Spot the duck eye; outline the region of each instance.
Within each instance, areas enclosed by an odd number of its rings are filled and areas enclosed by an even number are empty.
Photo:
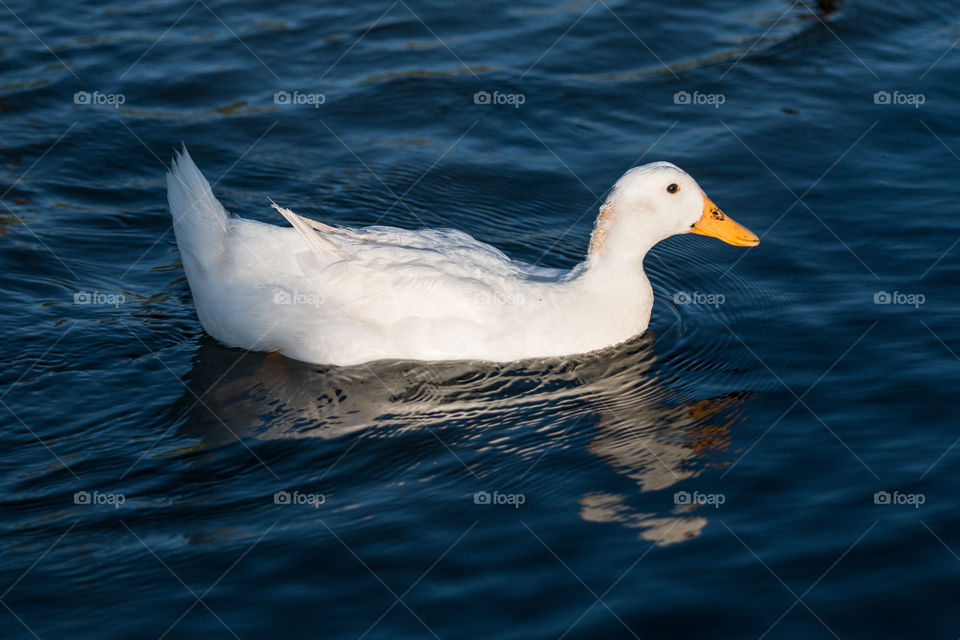
[[[679,191],[679,187],[676,183],[672,183],[666,187],[667,192],[673,194]]]

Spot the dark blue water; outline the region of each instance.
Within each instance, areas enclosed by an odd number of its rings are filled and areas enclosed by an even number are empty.
[[[953,409],[960,375],[958,308],[960,25],[958,2],[846,1],[471,3],[408,2],[288,3],[197,1],[43,3],[11,0],[0,8],[0,419],[4,435],[0,449],[0,638],[905,638],[956,638],[960,540],[960,435]],[[267,196],[303,214],[340,224],[460,228],[522,260],[569,269],[584,255],[599,197],[632,164],[667,159],[689,171],[724,210],[763,237],[747,251],[694,235],[664,241],[646,262],[658,299],[648,334],[602,354],[512,364],[388,362],[346,369],[314,366],[219,346],[199,326],[170,229],[164,177],[171,150],[183,140],[231,211],[280,224]]]

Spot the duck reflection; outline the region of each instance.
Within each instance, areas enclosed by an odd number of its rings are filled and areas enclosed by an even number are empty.
[[[590,427],[539,440],[540,454],[555,446],[577,447],[584,438],[586,450],[635,483],[641,493],[664,491],[712,466],[730,464],[730,430],[741,418],[744,393],[693,402],[662,382],[650,371],[656,361],[651,334],[598,354],[506,364],[467,362],[446,363],[382,362],[354,367],[325,367],[298,362],[280,356],[227,349],[204,337],[187,382],[188,389],[176,411],[187,416],[179,434],[200,441],[200,446],[216,446],[247,437],[273,439],[361,437],[390,437],[406,431],[462,424],[478,438],[489,438],[488,447],[504,449],[501,426],[549,413]],[[708,521],[699,505],[672,505],[665,514],[631,507],[631,496],[590,490],[579,499],[580,515],[586,521],[616,523],[639,530],[639,537],[665,545],[697,536]],[[208,410],[198,409],[197,396]],[[497,436],[483,436],[484,428]]]
[[[685,480],[695,477],[711,466],[725,466],[729,464],[730,430],[742,418],[740,408],[748,394],[741,393],[690,403],[678,402],[672,406],[653,404],[634,409],[626,420],[613,410],[599,416],[597,437],[588,445],[588,450],[611,465],[617,472],[632,479],[642,492],[664,491]],[[599,522],[615,522],[638,530],[641,538],[665,545],[696,537],[708,522],[706,516],[693,514],[703,506],[676,500],[668,514],[649,513],[629,507],[628,496],[603,492],[585,494],[580,500],[581,516],[585,520]]]

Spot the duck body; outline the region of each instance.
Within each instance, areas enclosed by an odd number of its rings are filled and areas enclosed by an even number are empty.
[[[457,230],[407,230],[382,226],[353,229],[324,225],[274,205],[292,226],[271,225],[227,214],[185,149],[175,158],[168,180],[168,195],[176,238],[200,322],[209,334],[228,346],[278,353],[303,361],[337,365],[353,365],[382,359],[506,361],[589,352],[619,343],[646,330],[654,296],[641,264],[646,250],[619,251],[615,245],[592,251],[586,260],[569,271],[545,268],[514,261],[497,249]],[[614,220],[598,221],[593,244],[630,241],[627,230],[614,234]]]

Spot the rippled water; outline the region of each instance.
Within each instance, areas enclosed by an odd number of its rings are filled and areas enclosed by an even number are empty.
[[[0,504],[0,634],[3,638],[318,637],[558,638],[958,637],[959,502],[950,479],[960,468],[952,402],[960,372],[956,300],[960,147],[956,119],[960,27],[956,2],[777,1],[661,3],[591,2],[454,5],[414,2],[274,6],[251,2],[37,4],[16,0],[0,7],[0,205],[0,417],[3,427]],[[582,259],[599,200],[622,171],[637,163],[669,159],[689,171],[720,206],[763,238],[748,251],[700,237],[670,238],[646,262],[658,298],[648,334],[598,354],[509,364],[384,362],[353,368],[321,367],[220,346],[200,328],[169,227],[164,174],[172,149],[183,140],[229,210],[279,225],[267,196],[308,216],[343,224],[458,227],[522,260],[568,269]]]

